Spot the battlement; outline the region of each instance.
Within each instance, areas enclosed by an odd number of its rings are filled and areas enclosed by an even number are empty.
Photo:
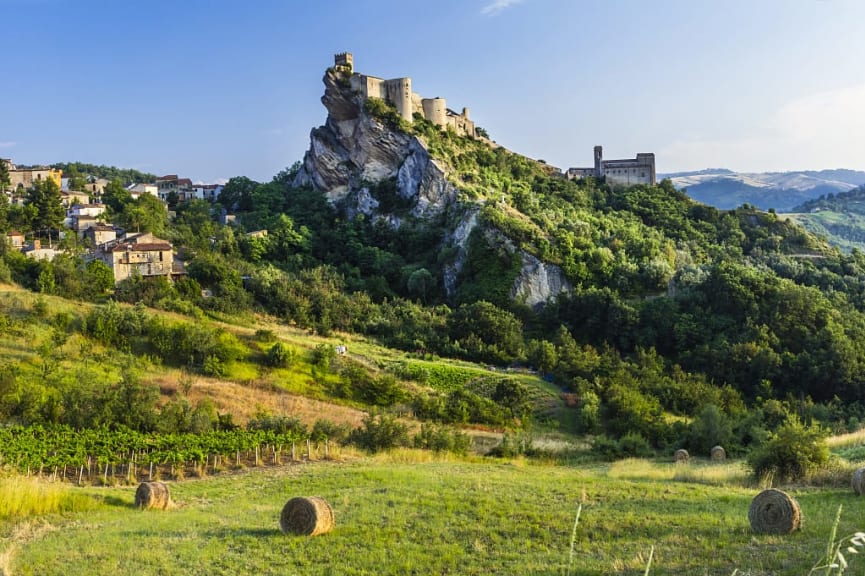
[[[354,72],[352,54],[348,52],[334,54],[334,67],[342,70],[346,70],[350,73],[349,86],[364,99],[373,98],[380,98],[393,104],[402,118],[408,122],[413,121],[415,112],[444,130],[451,128],[459,135],[475,136],[475,124],[469,117],[469,108],[463,108],[460,114],[448,108],[444,98],[423,98],[412,90],[412,80],[409,76],[392,79],[384,79]]]
[[[349,52],[342,52],[334,55],[334,66],[341,68],[347,68],[349,73],[353,73],[353,54]]]

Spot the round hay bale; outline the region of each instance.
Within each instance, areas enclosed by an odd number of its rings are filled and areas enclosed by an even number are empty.
[[[753,499],[749,509],[748,517],[753,532],[761,534],[788,534],[800,528],[801,514],[799,505],[795,500],[783,491],[776,489],[766,489]]]
[[[674,454],[674,461],[677,463],[687,463],[689,460],[689,454],[687,450],[683,449],[677,449]]]
[[[852,488],[857,495],[862,495],[865,491],[865,467],[863,467],[858,469],[853,473],[851,481]]]
[[[333,511],[329,504],[321,497],[296,497],[289,500],[282,509],[280,517],[280,528],[285,533],[313,536],[326,533],[332,530],[335,524]]]
[[[139,485],[135,495],[135,506],[144,509],[153,509],[164,510],[168,508],[170,504],[170,492],[168,486],[162,482],[144,482]]]
[[[723,447],[719,445],[715,445],[711,450],[710,455],[712,461],[724,461],[726,458],[726,453]]]

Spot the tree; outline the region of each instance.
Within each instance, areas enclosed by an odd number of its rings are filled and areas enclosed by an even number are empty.
[[[33,208],[32,226],[35,231],[59,229],[63,222],[65,210],[62,204],[59,186],[51,178],[35,182],[33,187],[28,192],[24,203]]]
[[[81,174],[75,165],[70,165],[67,172],[68,180],[68,190],[81,191],[86,190],[87,178]]]
[[[165,205],[157,198],[149,194],[143,194],[137,200],[133,200],[125,205],[118,219],[122,225],[130,231],[141,232],[151,232],[159,237],[166,233],[168,225],[168,215]]]
[[[11,184],[11,180],[9,172],[9,167],[6,161],[0,159],[0,194],[5,194]]]
[[[423,303],[426,303],[427,294],[435,284],[435,280],[430,272],[425,268],[419,268],[410,275],[407,282],[407,286],[409,293],[420,298]]]
[[[84,269],[83,288],[85,293],[91,298],[103,295],[109,290],[114,287],[115,281],[114,274],[111,268],[106,264],[100,260],[92,260],[86,264]]]
[[[122,182],[118,179],[114,179],[104,187],[102,197],[103,202],[109,207],[113,214],[121,214],[126,204],[130,203],[132,199],[130,192],[123,187]]]
[[[252,194],[256,187],[260,184],[244,176],[238,176],[231,179],[225,184],[216,201],[228,210],[232,210],[239,205],[244,205],[248,204]]]

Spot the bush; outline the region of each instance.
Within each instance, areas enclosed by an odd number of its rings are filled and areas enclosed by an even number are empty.
[[[267,365],[273,367],[277,368],[290,366],[294,361],[297,353],[292,349],[277,341],[268,351],[266,361]]]
[[[708,403],[691,424],[688,433],[687,447],[695,454],[709,454],[713,446],[720,445],[729,453],[734,452],[734,448],[731,444],[733,437],[732,425],[729,419],[717,406]]]
[[[293,433],[299,438],[304,438],[308,436],[307,428],[298,417],[273,415],[268,413],[258,412],[254,418],[250,419],[247,425],[247,430],[258,430],[269,431],[281,434]]]
[[[614,460],[631,457],[648,457],[654,454],[647,440],[639,434],[634,433],[630,433],[617,440],[604,436],[599,436],[595,438],[592,447],[592,452],[606,460]]]
[[[329,420],[323,419],[318,419],[315,423],[311,432],[310,436],[313,441],[319,442],[328,440],[340,443],[347,439],[351,430],[349,424],[337,424]]]
[[[526,455],[530,453],[532,449],[532,439],[528,434],[522,433],[512,434],[506,432],[503,436],[502,442],[487,453],[488,456],[510,458],[522,455]]]
[[[363,449],[374,452],[408,445],[408,430],[405,425],[397,421],[396,417],[389,415],[377,415],[369,414],[364,418],[362,426],[352,431],[349,438],[350,442]]]
[[[798,480],[805,478],[826,464],[829,458],[829,450],[825,440],[828,431],[816,425],[805,426],[796,416],[790,416],[784,424],[775,432],[769,435],[769,439],[761,446],[753,451],[747,458],[755,479],[770,478],[774,484]]]
[[[466,455],[471,444],[471,440],[469,436],[456,430],[450,430],[446,428],[433,426],[425,423],[421,425],[421,430],[414,436],[412,442],[414,447],[424,449],[432,450],[436,452],[442,452],[446,451]]]

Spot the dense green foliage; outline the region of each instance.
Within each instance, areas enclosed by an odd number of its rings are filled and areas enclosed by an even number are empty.
[[[318,191],[290,186],[301,166],[292,166],[267,183],[232,177],[219,199],[220,206],[237,212],[239,227],[217,225],[214,208],[203,200],[180,204],[170,225],[162,212],[132,202],[116,182],[106,192],[112,216],[128,227],[166,233],[186,259],[188,276],[179,282],[133,278],[118,286],[114,297],[195,316],[264,311],[287,323],[325,336],[337,331],[361,333],[420,357],[451,356],[498,366],[518,366],[536,371],[574,399],[578,432],[630,439],[620,449],[641,454],[641,440],[663,450],[682,445],[705,451],[710,442],[727,442],[731,454],[759,445],[792,414],[840,430],[865,415],[865,388],[859,375],[865,362],[865,259],[861,253],[843,254],[789,221],[747,206],[726,212],[695,203],[670,185],[620,187],[590,178],[569,182],[544,164],[438,128],[420,118],[407,124],[384,102],[369,99],[364,111],[398,130],[420,137],[460,191],[458,201],[436,216],[423,219],[412,214],[413,200],[400,197],[395,180],[362,183],[379,203],[380,212],[401,222],[398,229],[375,215],[346,218],[340,204],[332,205]],[[433,368],[404,365],[392,374],[430,387],[423,393],[410,395],[388,374],[374,374],[344,361],[334,373],[329,362],[313,360],[313,377],[332,397],[385,408],[407,403],[418,416],[443,423],[480,423],[501,428],[529,420],[511,391],[480,387],[451,373],[441,382]],[[230,335],[192,324],[149,320],[101,337],[92,331],[96,318],[87,318],[85,334],[172,365],[218,377],[244,350]],[[38,263],[7,252],[1,273],[31,288],[77,298],[104,299],[105,288],[81,289],[82,263]],[[574,288],[536,310],[512,299],[512,289],[528,254],[560,269]],[[276,370],[291,365],[291,355],[275,345],[261,352],[259,363]],[[455,225],[475,217],[478,223],[463,247],[446,243]],[[457,259],[461,264],[460,275],[445,282]]]
[[[152,183],[156,181],[156,175],[148,173],[144,173],[133,169],[125,169],[117,168],[112,166],[96,165],[78,162],[71,162],[69,163],[56,163],[51,165],[51,168],[63,170],[64,176],[74,175],[87,180],[100,178],[108,180],[113,180],[118,179],[125,185],[136,183]],[[80,189],[69,187],[75,190]]]

